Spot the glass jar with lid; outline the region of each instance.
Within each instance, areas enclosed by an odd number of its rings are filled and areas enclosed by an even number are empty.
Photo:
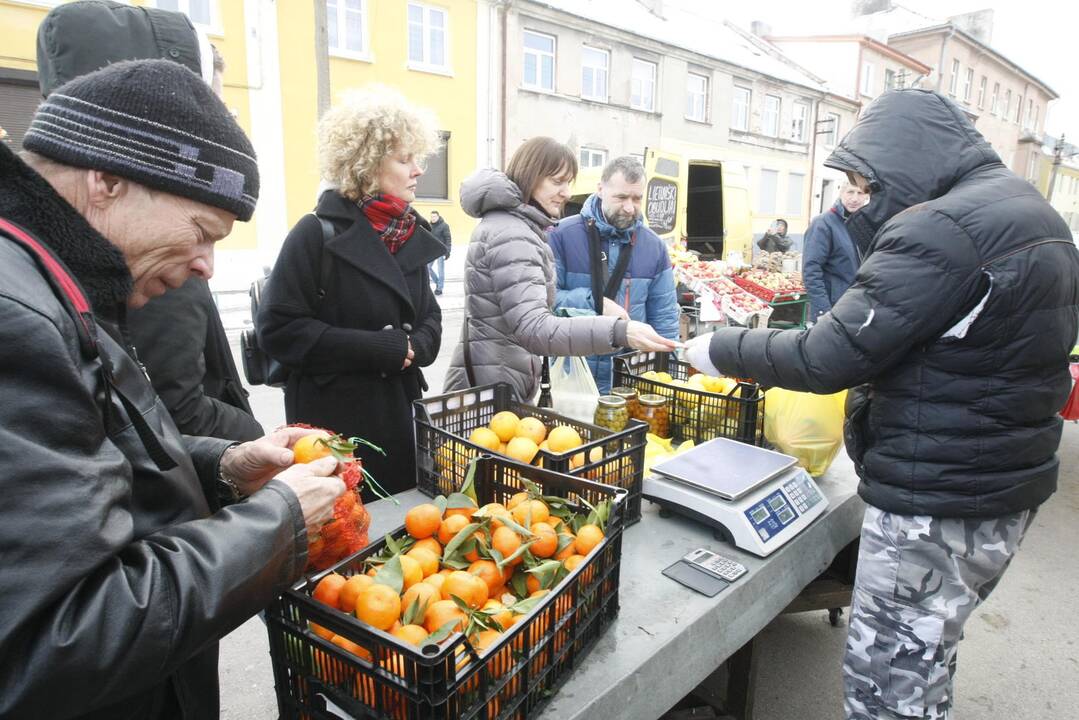
[[[637,391],[634,388],[625,386],[613,387],[610,394],[620,397],[625,400],[627,412],[630,418],[636,418],[639,411],[639,404]]]
[[[610,395],[603,395],[598,398],[598,403],[594,418],[594,424],[614,432],[622,431],[626,426],[629,418],[626,401],[622,398],[612,394]]]
[[[645,422],[649,425],[649,432],[662,438],[670,438],[670,429],[668,399],[662,395],[652,394],[644,394],[639,397],[639,410],[636,418]]]

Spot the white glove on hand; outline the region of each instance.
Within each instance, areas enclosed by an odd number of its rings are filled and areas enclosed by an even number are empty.
[[[687,342],[683,351],[683,360],[703,374],[714,376],[721,375],[720,371],[712,364],[709,351],[713,332],[693,338]]]

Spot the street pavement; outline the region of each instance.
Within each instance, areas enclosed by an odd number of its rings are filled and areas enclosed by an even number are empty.
[[[1042,507],[1018,554],[997,590],[969,619],[959,653],[955,717],[965,720],[998,720],[1002,718],[1074,717],[1079,703],[1079,685],[1074,681],[1079,668],[1079,624],[1074,616],[1079,589],[1079,564],[1074,559],[1079,537],[1079,425],[1068,422],[1065,427],[1060,453],[1062,470],[1059,491]],[[841,668],[846,626],[832,627],[825,611],[780,616],[759,635],[755,717],[761,720],[834,720],[842,716]],[[261,619],[253,618],[222,640],[220,661],[222,716],[225,720],[271,720],[278,717],[266,629]],[[443,344],[436,363],[425,371],[432,395],[440,392],[451,354],[459,336],[463,313],[463,246],[457,246],[448,262],[445,294],[439,298],[443,311]],[[268,430],[284,423],[282,393],[272,388],[249,387],[255,415]],[[245,326],[245,296],[221,303],[235,354],[240,330]],[[681,590],[672,584],[672,597]]]

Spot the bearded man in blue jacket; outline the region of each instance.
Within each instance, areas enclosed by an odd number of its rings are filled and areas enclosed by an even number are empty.
[[[557,274],[556,308],[582,309],[649,323],[663,338],[679,339],[679,313],[672,267],[665,242],[644,225],[641,212],[645,183],[644,167],[634,157],[624,156],[610,161],[604,168],[597,191],[586,200],[580,213],[563,220],[549,233],[549,243],[555,258]],[[601,395],[609,393],[612,382],[613,354],[589,356],[587,360]],[[596,287],[604,290],[601,303],[595,301],[594,280],[598,280]],[[603,278],[595,278],[592,269],[598,258]],[[594,257],[590,245],[598,244],[598,254]],[[629,252],[628,265],[623,255]],[[624,274],[618,275],[624,265]]]

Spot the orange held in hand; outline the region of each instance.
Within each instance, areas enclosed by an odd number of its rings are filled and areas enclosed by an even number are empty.
[[[312,433],[297,440],[293,447],[294,461],[297,464],[306,464],[331,454],[331,448],[327,441],[327,436],[319,433]]]

